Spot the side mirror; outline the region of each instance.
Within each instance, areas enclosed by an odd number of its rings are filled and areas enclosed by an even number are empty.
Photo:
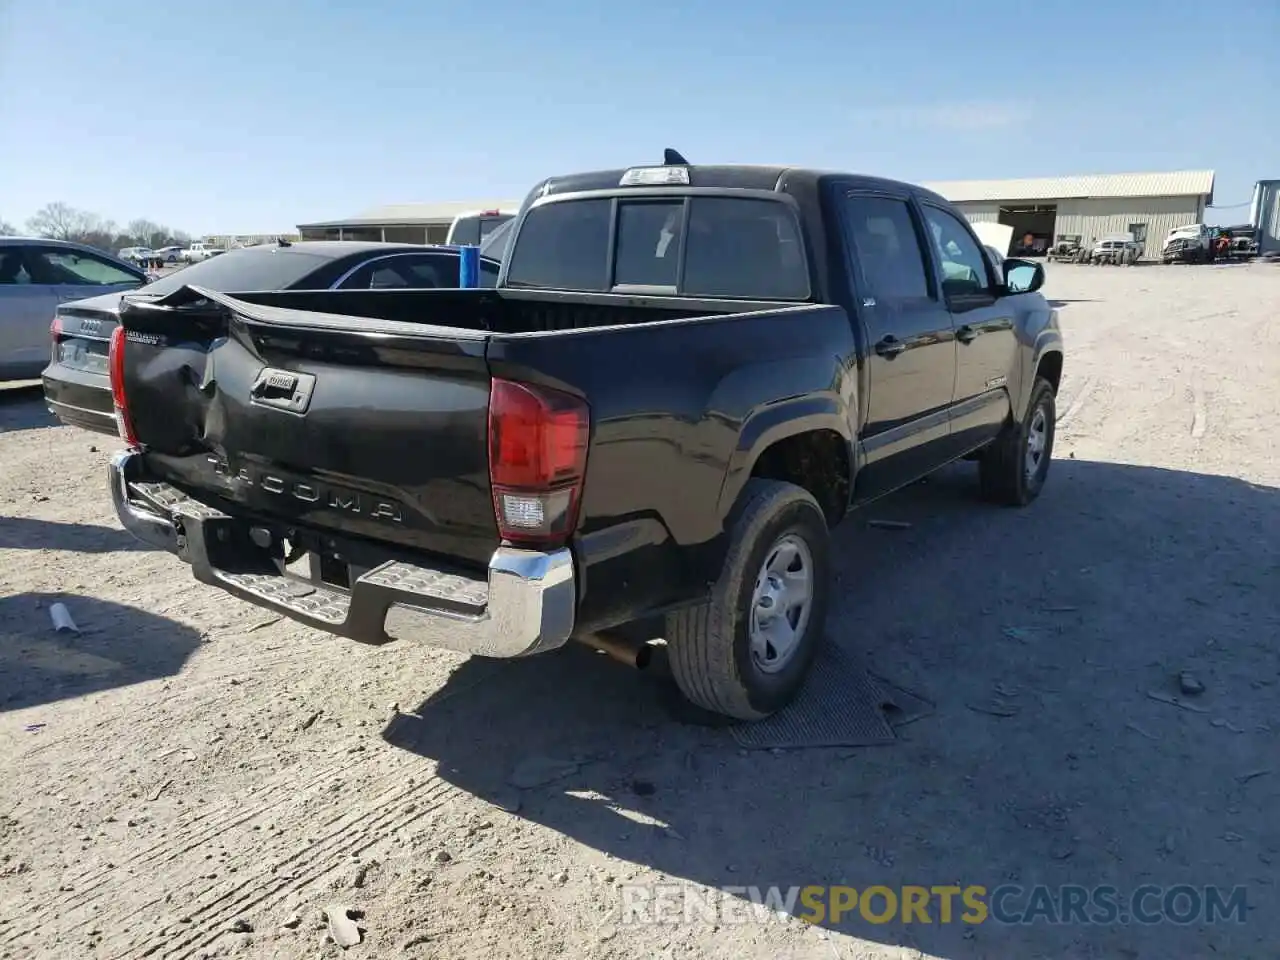
[[[1045,279],[1045,274],[1042,265],[1031,261],[1020,259],[1005,259],[1003,266],[1004,282],[1006,291],[1011,294],[1033,292],[1040,289]]]

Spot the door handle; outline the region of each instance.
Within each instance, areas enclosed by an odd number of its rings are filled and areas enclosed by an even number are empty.
[[[890,335],[883,338],[875,344],[874,350],[879,356],[891,359],[902,353],[906,348],[906,343]]]
[[[979,335],[980,331],[968,325],[963,325],[957,329],[955,336],[958,341],[962,343],[971,343]]]

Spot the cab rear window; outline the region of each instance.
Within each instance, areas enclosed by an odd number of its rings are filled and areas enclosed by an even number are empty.
[[[596,198],[552,202],[531,209],[517,233],[506,284],[513,287],[611,292],[647,292],[656,294],[735,299],[792,301],[807,300],[810,294],[808,270],[797,222],[789,206],[780,201],[754,198],[696,196],[647,199]]]

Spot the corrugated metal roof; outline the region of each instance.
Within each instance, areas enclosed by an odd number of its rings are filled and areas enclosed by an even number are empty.
[[[458,215],[476,210],[504,209],[514,211],[519,209],[521,200],[495,200],[489,199],[428,203],[404,203],[384,205],[367,210],[349,218],[302,224],[298,227],[322,227],[333,226],[448,224]]]
[[[934,182],[922,184],[953,202],[980,201],[1029,201],[1080,198],[1182,196],[1207,196],[1211,202],[1214,183],[1214,170],[994,180],[975,180]],[[404,203],[384,205],[367,210],[348,218],[300,224],[300,228],[336,227],[341,226],[447,224],[460,214],[475,210],[496,209],[517,210],[522,202],[518,199],[484,199],[429,203]]]
[[[949,181],[922,184],[953,202],[980,201],[1030,201],[1059,199],[1181,196],[1205,196],[1212,198],[1215,174],[1212,170],[1136,173],[1017,179]]]

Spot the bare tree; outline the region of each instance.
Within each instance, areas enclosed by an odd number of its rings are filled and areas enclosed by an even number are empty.
[[[11,224],[1,218],[0,219],[0,236],[11,236],[16,235],[17,231]]]
[[[130,245],[144,246],[153,249],[165,246],[172,232],[166,227],[144,218],[131,220],[124,230],[124,237],[130,241]]]
[[[190,242],[189,234],[143,218],[132,220],[122,232],[114,221],[105,220],[95,213],[78,209],[61,202],[54,202],[40,209],[27,223],[27,230],[32,235],[83,243],[107,251],[113,251],[124,246],[144,246],[154,248],[177,244],[186,245]],[[12,227],[0,221],[0,235],[16,232]]]
[[[101,220],[94,214],[80,210],[62,202],[53,202],[40,209],[27,223],[27,228],[32,234],[54,239],[79,241],[82,236],[99,228]]]
[[[105,251],[114,252],[122,239],[116,225],[113,221],[103,221],[93,216],[87,228],[78,235],[68,238]]]

